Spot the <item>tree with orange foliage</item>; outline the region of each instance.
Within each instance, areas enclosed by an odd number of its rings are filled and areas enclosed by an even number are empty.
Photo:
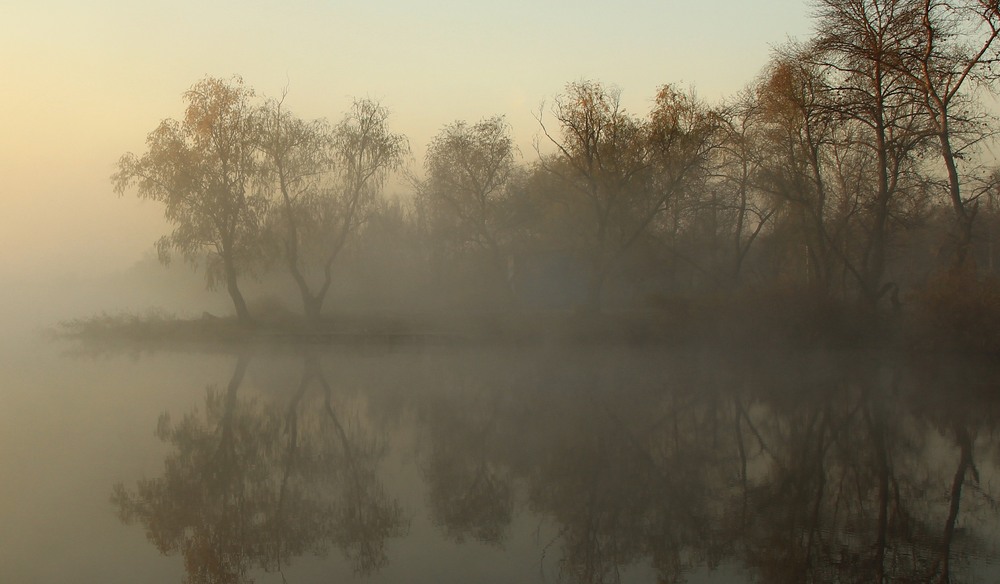
[[[176,251],[195,264],[207,257],[206,273],[208,288],[213,289],[223,282],[234,304],[237,316],[242,323],[253,322],[237,281],[261,256],[261,227],[268,205],[266,198],[254,192],[253,183],[258,174],[257,127],[252,99],[254,93],[238,76],[228,80],[208,77],[193,85],[184,95],[187,106],[182,120],[166,119],[146,137],[148,151],[140,156],[128,152],[119,160],[118,169],[110,178],[119,196],[134,187],[139,197],[163,203],[166,218],[173,226],[173,231],[159,240],[157,246],[161,262],[169,263],[171,251]]]

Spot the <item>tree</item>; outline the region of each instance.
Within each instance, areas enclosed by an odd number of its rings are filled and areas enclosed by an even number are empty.
[[[631,202],[629,225],[625,231],[631,234],[626,242],[630,245],[651,233],[665,243],[669,253],[683,260],[699,273],[714,276],[707,266],[715,263],[714,245],[719,229],[721,200],[711,185],[712,163],[725,152],[719,150],[728,137],[721,112],[708,107],[691,91],[684,92],[671,85],[664,85],[658,91],[648,124],[651,153],[652,188],[648,196]],[[682,250],[681,238],[693,244],[690,250]],[[703,255],[707,251],[709,258],[699,260],[692,256]]]
[[[168,264],[171,250],[179,251],[189,262],[198,263],[207,251],[206,278],[210,290],[224,282],[241,322],[249,323],[252,319],[238,284],[239,276],[247,272],[261,256],[261,228],[268,205],[265,197],[253,192],[253,184],[259,168],[257,156],[257,125],[251,99],[255,93],[237,77],[227,80],[209,77],[196,83],[183,95],[187,105],[182,121],[166,119],[147,136],[148,151],[140,157],[128,152],[121,158],[111,180],[119,196],[134,187],[139,197],[164,203],[166,218],[175,228],[157,242],[160,261]]]
[[[868,149],[874,158],[874,181],[865,202],[867,240],[862,254],[860,283],[863,301],[872,308],[895,284],[883,282],[894,204],[911,187],[919,149],[926,144],[925,122],[919,96],[909,78],[890,64],[890,59],[903,48],[919,42],[918,29],[912,25],[920,20],[919,5],[912,0],[816,0],[817,35],[812,44],[811,58],[826,74],[824,78],[835,100],[833,105],[838,116],[856,122],[860,127],[853,146]]]
[[[515,152],[510,127],[502,116],[494,116],[470,125],[463,121],[457,121],[444,127],[429,145],[425,160],[426,180],[418,186],[434,217],[446,229],[452,233],[460,246],[469,245],[487,252],[495,272],[509,297],[513,294],[508,272],[505,244],[511,225],[511,192],[509,184],[516,169]]]
[[[330,130],[324,120],[305,121],[284,110],[283,99],[269,101],[261,110],[261,148],[267,163],[266,181],[277,201],[271,223],[280,240],[284,257],[302,298],[304,315],[309,320],[318,319],[333,281],[333,264],[349,239],[366,220],[389,174],[400,167],[409,149],[404,136],[390,132],[387,124],[389,112],[381,103],[368,99],[354,101],[351,109],[335,127]]]
[[[552,113],[559,125],[559,136],[553,135],[538,116],[543,133],[556,148],[556,155],[542,159],[542,166],[572,188],[575,200],[567,201],[568,215],[577,225],[577,232],[590,264],[591,273],[587,299],[587,309],[600,311],[602,290],[609,275],[639,240],[648,233],[654,222],[682,192],[710,149],[710,117],[699,102],[669,86],[661,88],[648,121],[637,118],[621,108],[619,91],[591,80],[568,84],[565,92],[556,99]]]
[[[953,264],[957,268],[965,266],[972,242],[973,224],[978,208],[978,196],[963,195],[963,180],[958,166],[968,150],[994,131],[983,120],[987,117],[977,113],[968,93],[970,83],[992,81],[993,74],[987,68],[999,59],[994,47],[1000,32],[1000,9],[995,2],[983,0],[963,0],[957,3],[938,0],[920,0],[915,15],[915,42],[900,47],[899,53],[891,55],[890,64],[914,83],[927,118],[929,130],[938,143],[942,163],[946,171],[948,200],[953,211],[957,233]]]
[[[722,135],[713,170],[716,179],[711,190],[718,193],[718,199],[714,205],[718,212],[729,217],[729,240],[724,248],[725,268],[724,278],[727,286],[735,286],[739,283],[743,266],[752,246],[775,211],[774,205],[763,196],[759,184],[762,162],[761,147],[762,143],[761,102],[751,88],[741,93],[727,106],[719,109],[716,114]]]
[[[559,136],[553,135],[538,115],[543,134],[558,150],[554,156],[542,159],[542,166],[572,188],[567,194],[574,199],[565,202],[568,218],[577,224],[577,235],[589,261],[591,271],[586,307],[592,311],[600,311],[602,290],[609,272],[623,248],[615,242],[616,224],[629,206],[627,199],[645,197],[649,192],[649,173],[651,150],[648,146],[645,124],[623,109],[620,103],[620,91],[593,81],[582,81],[568,84],[564,93],[556,98],[551,111],[559,126]]]
[[[324,120],[306,121],[284,110],[284,97],[280,100],[270,100],[261,107],[259,119],[261,126],[261,147],[265,161],[264,172],[265,182],[277,191],[270,219],[271,233],[276,234],[283,256],[301,295],[304,314],[308,319],[318,317],[322,302],[320,295],[310,284],[309,275],[310,260],[318,254],[315,248],[317,236],[331,226],[323,224],[325,201],[332,193],[330,178],[333,172],[332,132]]]
[[[756,91],[763,125],[762,168],[759,183],[783,209],[782,216],[786,229],[796,235],[794,246],[805,246],[807,262],[805,277],[807,285],[820,295],[828,293],[833,276],[835,239],[828,216],[831,200],[827,161],[832,157],[828,152],[837,147],[835,136],[838,125],[826,86],[822,69],[803,59],[803,47],[791,46],[774,58],[765,71]]]

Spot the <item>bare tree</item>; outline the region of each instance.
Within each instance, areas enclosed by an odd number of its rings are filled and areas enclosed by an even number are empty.
[[[305,317],[310,319],[318,317],[321,300],[310,284],[308,277],[311,258],[315,255],[314,247],[316,235],[326,227],[321,221],[324,197],[330,194],[329,179],[333,172],[332,132],[324,120],[304,121],[283,108],[284,95],[281,100],[272,100],[263,105],[260,112],[261,134],[261,148],[266,161],[264,179],[266,184],[277,190],[277,204],[272,207],[271,227],[280,243],[285,261],[301,295]]]
[[[883,283],[893,204],[906,189],[906,183],[916,162],[914,155],[925,142],[924,122],[918,96],[909,78],[890,65],[889,59],[903,48],[918,42],[917,29],[912,25],[919,20],[918,6],[911,0],[816,0],[817,35],[812,44],[811,58],[825,73],[824,77],[834,98],[836,115],[855,122],[865,130],[857,135],[855,147],[869,149],[874,157],[874,182],[866,199],[866,241],[862,256],[860,275],[862,297],[869,306],[875,306],[884,294],[895,287],[893,283]]]
[[[963,180],[959,167],[961,162],[967,159],[968,150],[994,131],[986,115],[978,112],[969,92],[970,85],[991,82],[995,77],[988,67],[997,61],[997,38],[1000,33],[1000,9],[995,2],[983,0],[962,0],[958,2],[946,2],[939,0],[919,0],[914,18],[915,39],[913,43],[901,46],[899,53],[891,55],[890,64],[915,84],[931,133],[938,142],[942,163],[946,172],[948,198],[955,218],[956,238],[953,264],[957,269],[966,265],[972,241],[973,225],[978,208],[978,195],[963,195]]]
[[[723,283],[730,288],[739,284],[744,263],[754,243],[776,211],[776,205],[759,186],[763,159],[761,150],[763,138],[762,105],[752,87],[742,92],[728,104],[718,109],[714,114],[720,133],[717,150],[712,158],[710,183],[707,189],[711,197],[710,204],[717,229],[723,232],[721,267]]]
[[[762,166],[759,184],[778,202],[782,221],[799,235],[795,244],[805,246],[805,279],[808,286],[821,295],[828,293],[833,274],[834,254],[837,245],[828,216],[832,197],[828,166],[838,145],[837,139],[838,121],[828,93],[822,70],[801,57],[803,47],[791,46],[774,58],[767,68],[757,88],[763,127]]]

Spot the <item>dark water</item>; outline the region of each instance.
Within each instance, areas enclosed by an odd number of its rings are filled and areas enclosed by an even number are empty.
[[[5,582],[28,582],[782,582],[932,582],[947,572],[953,582],[997,582],[1000,368],[949,359],[912,360],[860,354],[735,355],[659,348],[390,346],[279,348],[79,354],[81,346],[34,341],[7,343],[0,364],[5,375],[0,414],[0,561]]]

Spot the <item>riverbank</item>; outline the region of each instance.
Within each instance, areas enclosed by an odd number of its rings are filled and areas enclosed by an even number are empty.
[[[206,313],[191,319],[160,312],[105,314],[60,322],[51,332],[55,337],[96,345],[110,345],[297,344],[335,345],[420,343],[431,344],[519,344],[544,343],[688,346],[712,346],[727,350],[803,348],[820,349],[880,349],[913,352],[999,354],[1000,340],[992,332],[988,314],[978,318],[958,312],[900,311],[874,315],[852,306],[830,302],[806,301],[798,297],[772,297],[737,303],[680,302],[653,310],[592,313],[573,311],[512,310],[492,312],[409,313],[372,312],[364,313],[332,313],[308,322],[293,313],[274,313],[258,317],[252,324]]]

